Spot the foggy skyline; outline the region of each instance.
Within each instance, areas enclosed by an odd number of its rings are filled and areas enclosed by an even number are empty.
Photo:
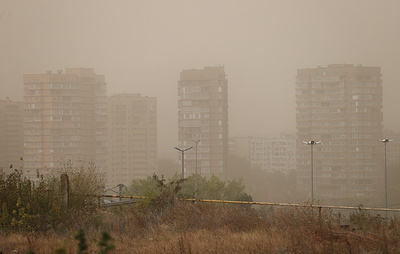
[[[224,65],[228,80],[229,106],[229,136],[251,135],[264,136],[285,131],[295,131],[295,78],[297,69],[343,63],[380,67],[383,75],[383,107],[385,128],[400,128],[400,120],[395,113],[398,107],[397,96],[400,92],[398,70],[400,59],[399,2],[394,0],[388,1],[223,1],[167,1],[163,2],[141,1],[72,1],[66,2],[45,0],[31,1],[16,1],[2,0],[0,4],[0,99],[22,100],[23,92],[22,74],[44,73],[49,70],[84,67],[93,68],[97,74],[105,75],[109,95],[125,92],[158,98],[158,122],[159,158],[175,156],[176,152],[173,148],[177,143],[177,85],[180,71],[193,68],[200,69],[206,66]]]

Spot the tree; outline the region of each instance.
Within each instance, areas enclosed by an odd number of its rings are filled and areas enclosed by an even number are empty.
[[[236,179],[228,181],[224,181],[215,176],[208,178],[199,175],[197,176],[198,196],[196,196],[200,199],[232,200],[252,201],[252,197],[245,192],[245,187],[243,179]],[[167,181],[162,176],[161,180],[158,176],[154,175],[145,179],[137,179],[132,181],[131,188],[144,193],[147,196],[158,196],[164,191],[168,190],[178,194],[181,190],[182,181],[180,175],[176,174]],[[195,198],[195,175],[191,175],[185,179],[185,197],[190,198]]]
[[[159,177],[158,175],[154,174],[151,176],[146,177],[148,178],[142,179],[136,179],[132,180],[130,187],[131,189],[144,193],[145,196],[153,197],[158,196],[163,192],[167,190],[170,190],[175,192],[179,191],[180,188],[175,181],[170,180],[167,184],[167,180],[163,176]],[[138,194],[137,193],[127,189],[126,194],[134,195]]]

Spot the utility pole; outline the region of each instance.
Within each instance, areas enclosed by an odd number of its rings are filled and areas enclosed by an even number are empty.
[[[387,149],[386,144],[394,140],[392,139],[378,139],[378,141],[384,143],[385,160],[385,206],[386,210],[388,208],[387,205],[387,156],[386,151],[387,153]],[[385,216],[387,220],[387,211],[385,211]]]
[[[310,145],[311,149],[311,205],[313,205],[314,198],[313,191],[313,181],[314,183],[313,178],[313,146],[318,144],[322,142],[320,141],[316,141],[310,140],[312,141],[303,141],[304,144],[309,145]]]
[[[189,150],[194,147],[189,147],[184,149],[177,147],[173,147],[176,149],[181,152],[182,160],[182,198],[184,198],[184,152],[188,151]]]

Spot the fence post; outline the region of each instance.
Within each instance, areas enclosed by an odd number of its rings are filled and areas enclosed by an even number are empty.
[[[61,192],[63,208],[66,209],[68,209],[69,205],[69,179],[67,174],[62,174],[61,177]]]

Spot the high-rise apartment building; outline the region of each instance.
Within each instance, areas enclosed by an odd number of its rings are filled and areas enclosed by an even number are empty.
[[[382,86],[381,71],[379,67],[364,67],[360,65],[342,64],[344,65],[329,65],[325,67],[309,68],[297,70],[296,85],[296,122],[298,138],[297,143],[297,187],[299,192],[307,193],[309,198],[313,185],[314,199],[319,200],[324,200],[329,203],[341,203],[343,199],[360,200],[364,198],[370,199],[375,197],[379,198],[379,194],[384,187],[382,178],[384,171],[382,161],[381,144],[376,140],[382,137],[382,123],[383,119],[382,106]],[[311,147],[301,142],[311,140],[323,142],[313,146],[313,162],[311,162]],[[311,171],[314,171],[314,180],[311,184]]]
[[[193,174],[196,169],[196,152],[197,154],[197,173],[206,176],[215,175],[219,177],[227,177],[228,135],[228,84],[223,65],[216,67],[206,67],[202,69],[183,70],[180,74],[180,79],[178,83],[178,134],[179,146],[182,148],[193,146],[193,148],[185,153],[184,163],[186,173]],[[195,142],[201,140],[197,146],[197,153]],[[181,157],[179,161],[181,164]]]
[[[268,172],[278,172],[286,174],[296,169],[296,135],[291,133],[283,133],[278,137],[229,137],[229,154],[235,156],[248,160],[252,167],[258,167]]]
[[[108,131],[109,143],[108,141],[109,166],[107,174],[107,180],[109,187],[113,187],[119,184],[129,185],[133,179],[143,179],[157,172],[157,99],[154,97],[143,97],[139,94],[116,94],[108,98]]]
[[[14,169],[20,169],[22,166],[22,162],[20,159],[23,155],[23,147],[24,141],[23,137],[24,133],[23,126],[23,102],[14,102],[8,99],[6,100],[0,100],[0,172],[10,173],[10,166],[12,165]]]
[[[107,118],[106,95],[106,85],[104,75],[97,75],[92,68],[67,68],[64,75],[60,69],[56,74],[49,71],[45,74],[24,74],[24,132],[24,169],[28,177],[35,176],[37,168],[44,174],[47,170],[52,171],[60,167],[60,163],[71,159],[74,163],[78,160],[93,161],[100,170],[105,170],[107,166]]]

